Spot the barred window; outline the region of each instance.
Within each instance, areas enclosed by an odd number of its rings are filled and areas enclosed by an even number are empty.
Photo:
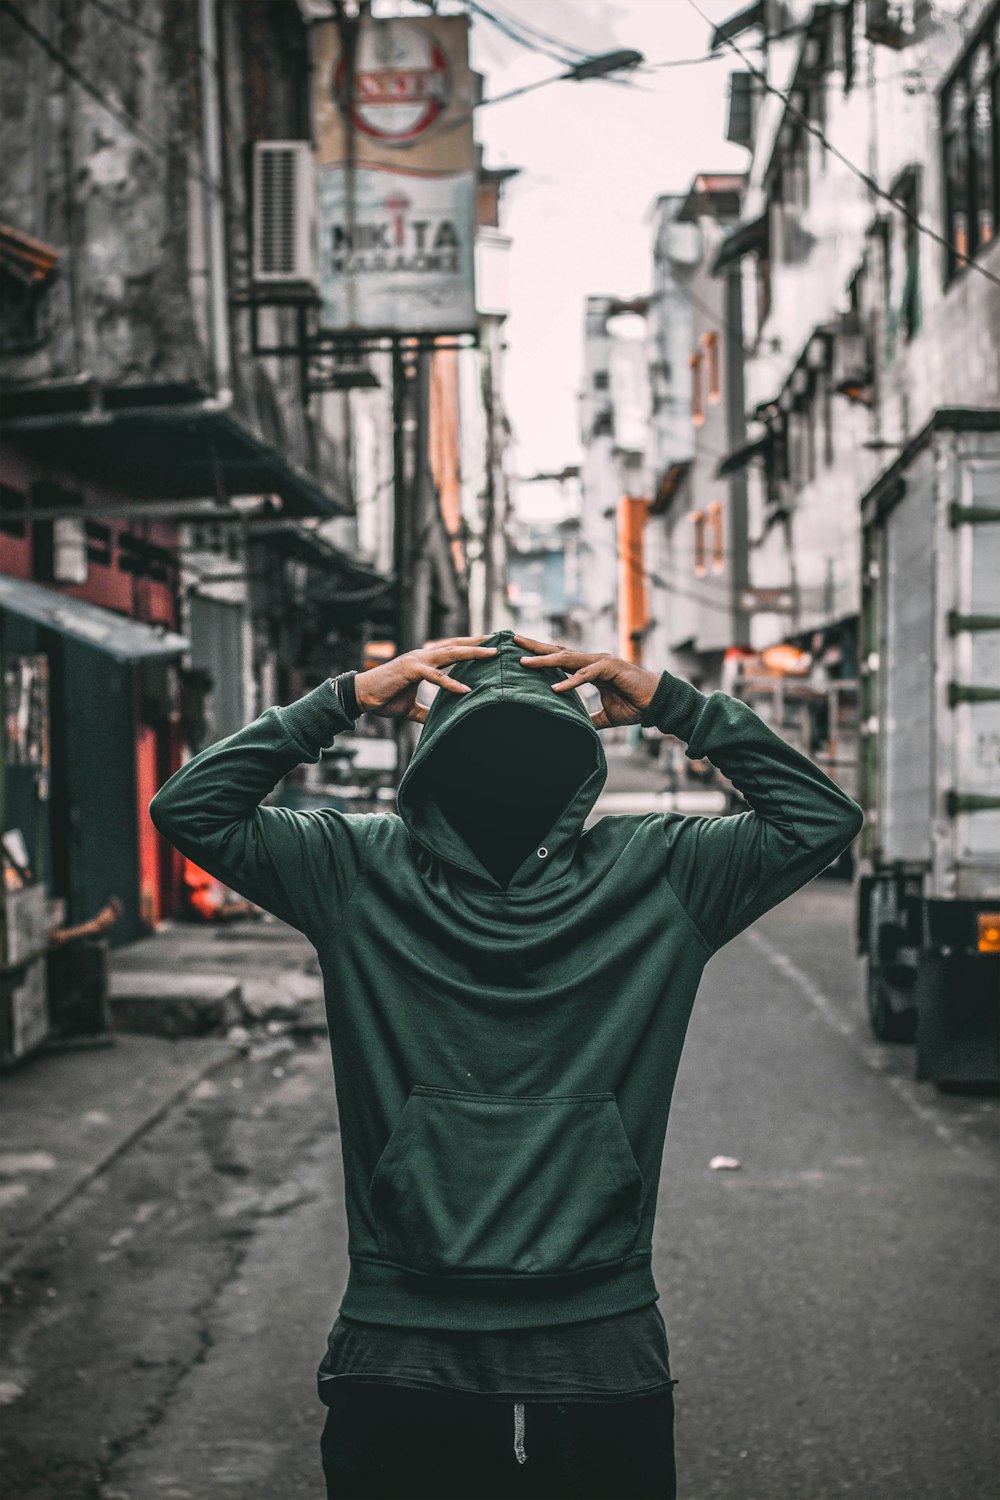
[[[995,236],[1000,185],[997,112],[1000,99],[1000,7],[994,7],[992,28],[976,40],[941,94],[941,108],[948,247],[946,280],[950,280],[990,243]]]
[[[703,358],[700,351],[696,351],[690,355],[691,381],[691,411],[692,421],[695,426],[701,426],[705,419],[703,393],[702,374]]]
[[[711,532],[712,569],[713,573],[722,573],[724,566],[723,509],[720,501],[712,501],[708,508],[708,519]]]
[[[689,513],[694,529],[694,573],[700,577],[705,575],[707,571],[706,550],[706,518],[704,510]]]
[[[719,340],[717,332],[706,332],[701,339],[704,350],[707,375],[707,398],[710,404],[718,404],[721,398],[720,364],[719,359]]]

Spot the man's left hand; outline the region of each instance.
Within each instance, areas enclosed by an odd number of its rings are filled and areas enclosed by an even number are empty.
[[[521,664],[527,667],[541,666],[559,667],[571,675],[551,685],[554,692],[566,692],[590,681],[599,690],[602,708],[590,717],[595,729],[638,723],[660,680],[660,675],[606,653],[586,653],[556,644],[541,642],[516,633],[514,641],[536,654],[520,657]]]

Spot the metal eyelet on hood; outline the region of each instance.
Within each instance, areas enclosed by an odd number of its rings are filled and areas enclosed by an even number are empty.
[[[544,845],[537,850],[537,854],[539,858],[546,858],[548,854],[548,850]]]

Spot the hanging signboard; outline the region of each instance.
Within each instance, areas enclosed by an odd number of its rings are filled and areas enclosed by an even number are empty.
[[[334,22],[316,27],[314,123],[317,148],[321,289],[324,327],[333,331],[395,334],[472,332],[476,326],[474,275],[476,176],[472,122],[473,78],[468,65],[468,20],[462,16],[362,21],[358,28],[353,73]]]

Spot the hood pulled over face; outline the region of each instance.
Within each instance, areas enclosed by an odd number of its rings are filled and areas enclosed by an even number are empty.
[[[460,661],[448,670],[453,677],[470,685],[471,691],[460,695],[443,688],[437,692],[397,792],[398,811],[410,834],[432,854],[488,884],[506,889],[531,885],[564,865],[608,776],[602,742],[577,691],[554,693],[551,684],[569,675],[561,668],[522,667],[520,657],[531,653],[516,644],[512,630],[498,630],[482,643],[499,647],[495,657]]]

